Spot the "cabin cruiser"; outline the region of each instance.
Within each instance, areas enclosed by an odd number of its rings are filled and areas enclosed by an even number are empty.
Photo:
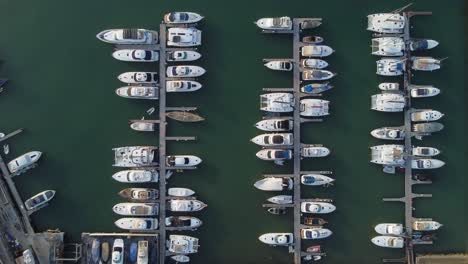
[[[314,227],[312,228],[302,228],[301,231],[301,238],[304,239],[321,239],[326,238],[332,235],[332,231],[328,229],[324,228]]]
[[[119,75],[118,78],[121,82],[132,84],[147,83],[154,83],[152,84],[158,83],[158,79],[157,72],[126,72]]]
[[[167,41],[167,45],[169,46],[184,47],[190,47],[197,46],[201,45],[202,37],[202,31],[192,27],[186,28],[173,27],[168,29]]]
[[[442,130],[444,127],[444,125],[440,123],[436,122],[429,122],[427,123],[421,123],[415,124],[412,126],[412,130],[413,132],[425,134],[438,132]]]
[[[440,94],[440,89],[434,87],[429,85],[409,85],[410,93],[411,97],[414,98],[419,98],[436,96],[436,95]]]
[[[152,201],[156,200],[159,196],[159,193],[157,189],[149,188],[126,188],[119,192],[120,197],[128,199],[132,201],[141,201],[143,202],[148,201]]]
[[[336,74],[330,71],[325,70],[313,69],[311,70],[304,70],[302,73],[302,79],[305,80],[310,81],[308,80],[314,81],[318,81],[327,80],[332,78],[337,75]]]
[[[441,60],[430,57],[413,57],[411,58],[412,64],[412,69],[416,70],[425,71],[432,71],[440,69],[440,66]]]
[[[158,164],[157,159],[157,153],[158,147],[152,146],[129,146],[125,147],[113,148],[115,155],[115,164],[112,166],[121,167],[131,167],[150,166],[154,166]]]
[[[428,50],[438,46],[439,42],[429,39],[417,39],[415,40],[411,40],[410,45],[410,50],[413,51]]]
[[[336,208],[333,204],[324,202],[301,202],[301,206],[300,204],[302,214],[303,213],[323,214],[325,214],[330,213],[336,210]]]
[[[13,174],[17,173],[29,167],[35,163],[39,160],[42,154],[42,152],[38,151],[31,151],[20,156],[11,161],[7,164],[8,170]]]
[[[325,157],[329,155],[331,151],[327,148],[326,147],[322,147],[316,146],[317,147],[312,146],[310,147],[305,147],[301,148],[301,156],[304,157],[314,157],[312,158],[321,157]]]
[[[371,109],[374,110],[384,112],[402,112],[404,109],[406,105],[406,101],[404,95],[398,94],[389,93],[385,93],[381,94],[371,95]]]
[[[153,216],[158,214],[159,207],[157,203],[119,203],[115,205],[114,205],[113,209],[114,213],[125,216]]]
[[[114,264],[124,264],[124,257],[125,253],[124,246],[124,241],[121,239],[115,239],[113,243],[112,252],[112,259],[111,263]]]
[[[392,140],[404,140],[406,135],[405,130],[401,127],[384,127],[372,130],[370,134],[374,137],[379,139]]]
[[[134,62],[154,62],[159,60],[159,54],[158,52],[153,50],[133,49],[120,49],[122,50],[117,50],[111,55],[116,59],[121,61]]]
[[[303,116],[311,116],[309,117],[324,116],[329,115],[329,101],[325,100],[317,99],[302,99],[300,102],[300,115]]]
[[[437,159],[420,158],[422,159],[414,159],[411,161],[412,163],[411,165],[413,169],[436,169],[441,167],[445,165],[446,164],[442,161]]]
[[[184,188],[173,187],[168,189],[168,194],[169,196],[182,197],[187,197],[191,196],[195,194],[195,191],[191,190],[192,189]]]
[[[169,216],[171,217],[166,217],[165,221],[166,227],[171,227],[179,229],[194,229],[199,227],[202,225],[202,221],[198,218],[190,216]]]
[[[314,186],[327,185],[331,184],[334,180],[334,179],[324,175],[318,174],[306,174],[301,176],[301,183],[304,185]]]
[[[293,233],[268,233],[261,235],[258,239],[262,242],[269,245],[274,246],[289,246],[293,244],[294,244],[294,237]]]
[[[376,14],[372,14],[367,16],[368,22],[367,30],[379,33],[392,34],[396,34],[403,33],[404,28],[406,21],[404,16],[397,13],[378,13]]]
[[[155,218],[121,218],[116,221],[115,220],[115,225],[120,228],[123,229],[138,231],[155,230],[158,228],[158,220]]]
[[[202,161],[199,157],[192,155],[168,155],[166,158],[166,165],[170,167],[190,167],[195,166],[201,163]]]
[[[166,91],[169,92],[191,92],[199,90],[202,86],[199,82],[195,81],[176,80],[174,81],[166,81]]]
[[[290,71],[293,69],[293,65],[291,61],[287,60],[274,60],[266,63],[263,65],[272,70],[285,71]]]
[[[380,145],[371,147],[371,162],[377,164],[387,165],[394,166],[404,166],[405,162],[404,153],[404,146],[402,145],[390,144],[392,145]]]
[[[206,72],[203,68],[199,66],[187,65],[179,65],[177,66],[171,66],[167,67],[166,73],[168,77],[198,77],[202,75]]]
[[[200,57],[201,59],[201,55],[199,52],[188,50],[175,50],[177,51],[173,51],[167,52],[166,60],[169,62],[179,62],[194,61],[199,59]]]
[[[305,36],[302,38],[302,42],[308,44],[318,44],[323,42],[324,40],[325,39],[319,36]]]
[[[291,133],[278,133],[276,134],[262,134],[255,137],[250,140],[257,145],[269,147],[280,146],[292,146],[293,142],[293,134]]]
[[[264,131],[275,132],[288,131],[293,129],[293,120],[289,118],[273,118],[271,119],[265,119],[256,123],[255,126],[257,128]]]
[[[329,65],[326,61],[319,59],[303,59],[301,60],[301,64],[304,68],[317,69],[321,69],[325,68]]]
[[[374,244],[381,247],[394,248],[403,248],[404,244],[404,239],[403,237],[387,236],[377,236],[373,238],[372,237],[371,242]]]
[[[137,260],[137,264],[148,264],[149,257],[148,254],[148,241],[144,240],[140,240],[139,242],[138,240],[138,245]]]
[[[321,19],[305,19],[299,23],[300,29],[302,30],[307,29],[311,29],[319,27],[322,24]]]
[[[259,151],[256,154],[257,157],[263,160],[267,160],[278,161],[288,160],[292,159],[292,152],[291,150],[271,149],[263,149]]]
[[[269,94],[264,94],[260,95],[260,109],[264,111],[273,112],[283,113],[286,112],[292,112],[295,100],[293,94],[289,93],[267,93]]]
[[[134,169],[132,170],[125,170],[117,172],[113,174],[112,178],[119,182],[128,183],[141,183],[158,182],[159,177],[159,173],[155,170],[151,169]]]
[[[196,253],[198,252],[199,244],[199,239],[197,238],[184,235],[169,235],[169,241],[167,241],[168,251],[175,254],[189,254]]]
[[[47,190],[33,196],[24,202],[25,208],[29,211],[36,209],[41,206],[47,203],[51,200],[52,200],[55,195],[56,192],[53,190]]]
[[[199,14],[192,12],[171,12],[164,15],[164,22],[167,24],[186,24],[195,23],[201,21],[204,17]]]
[[[155,31],[144,29],[111,29],[109,30],[105,30],[97,34],[97,38],[102,41],[113,44],[153,44],[158,42],[158,33]]]
[[[332,89],[333,87],[329,82],[325,82],[323,83],[312,83],[305,85],[300,88],[301,92],[308,94],[319,94],[328,90]]]
[[[381,56],[403,56],[404,54],[405,47],[405,43],[402,38],[398,37],[379,37],[381,38],[376,38],[372,39],[372,44],[371,46],[372,50],[371,54]]]
[[[306,45],[301,48],[301,55],[305,57],[325,57],[331,55],[334,51],[331,47],[324,45]]]
[[[292,28],[292,21],[290,17],[285,16],[283,17],[263,18],[259,19],[255,22],[254,23],[260,28],[266,30],[279,30],[277,31],[286,30],[291,30]]]
[[[144,120],[141,120],[137,121],[132,121],[130,125],[130,128],[136,131],[142,131],[146,132],[151,131],[155,131],[156,127],[155,123],[153,122],[149,122]]]
[[[411,113],[411,119],[413,122],[432,121],[436,121],[443,117],[445,115],[440,112],[435,110],[416,110],[416,111]]]
[[[117,95],[125,98],[136,99],[144,99],[157,100],[159,97],[159,88],[155,86],[127,86],[116,89],[116,93]]]
[[[443,225],[438,222],[430,220],[415,220],[412,225],[413,230],[418,231],[434,231],[439,229]]]
[[[292,190],[293,188],[293,180],[290,178],[289,178],[268,177],[257,181],[254,185],[257,189],[265,191],[279,191]]]
[[[275,204],[292,204],[293,202],[292,195],[278,195],[268,198],[267,201],[268,201]]]
[[[402,75],[405,69],[405,59],[403,58],[384,58],[382,59],[377,61],[377,69],[376,73],[379,75],[386,76],[397,76]]]
[[[378,234],[385,235],[401,235],[404,233],[404,229],[402,224],[390,223],[382,223],[375,226],[375,230]]]
[[[168,206],[167,210],[174,212],[192,212],[199,211],[203,209],[208,206],[206,204],[200,201],[196,200],[176,199],[172,199],[168,201],[167,206]]]
[[[399,83],[380,83],[378,87],[379,87],[380,90],[387,91],[398,91],[399,89]]]
[[[436,156],[440,154],[440,152],[437,148],[429,147],[413,147],[412,150],[412,154],[415,156],[431,157]]]

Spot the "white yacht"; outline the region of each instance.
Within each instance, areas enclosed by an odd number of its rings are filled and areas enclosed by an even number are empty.
[[[375,226],[375,230],[378,234],[385,235],[401,235],[404,233],[404,229],[402,224],[392,223],[382,223]]]
[[[404,153],[404,146],[402,145],[390,144],[392,145],[380,145],[371,147],[371,162],[377,164],[395,166],[404,166],[405,162]]]
[[[313,227],[311,228],[302,228],[301,231],[301,238],[306,240],[313,239],[321,239],[326,238],[332,235],[332,231],[328,229],[324,228],[317,227]]]
[[[132,121],[130,124],[130,128],[136,131],[145,131],[143,132],[151,131],[155,131],[156,127],[156,124],[153,122],[148,122],[144,120],[141,120],[137,121]]]
[[[300,115],[303,116],[313,117],[330,115],[329,114],[329,101],[325,100],[317,99],[302,99],[300,102]]]
[[[384,127],[372,130],[370,134],[374,137],[379,139],[390,140],[404,140],[406,135],[405,130],[401,127]]]
[[[436,95],[440,94],[440,89],[434,87],[429,85],[409,85],[410,93],[411,97],[414,98],[420,98],[436,96]]]
[[[286,30],[291,30],[292,28],[292,21],[290,17],[285,16],[283,17],[263,18],[258,19],[255,23],[259,28],[266,30],[279,30],[277,31]]]
[[[111,29],[109,30],[105,30],[97,34],[97,38],[102,41],[113,44],[154,44],[158,42],[158,34],[156,31],[144,29]]]
[[[379,87],[380,90],[387,91],[398,91],[399,89],[399,83],[391,83],[385,82],[387,83],[380,83],[378,87]]]
[[[168,155],[166,158],[166,165],[170,167],[190,167],[198,165],[202,162],[202,159],[196,156],[192,155]]]
[[[144,99],[155,100],[159,99],[159,88],[155,86],[124,86],[126,87],[121,87],[117,89],[115,91],[117,95],[123,97],[123,98],[136,99]]]
[[[113,148],[115,156],[115,164],[112,166],[121,167],[131,167],[150,166],[154,166],[158,164],[156,160],[157,160],[157,153],[158,147],[152,146],[128,146],[126,147]]]
[[[442,161],[437,159],[422,158],[420,159],[413,159],[411,164],[413,169],[436,169],[441,167],[445,165],[445,162]]]
[[[398,94],[389,93],[385,93],[381,94],[371,95],[371,109],[374,110],[384,112],[402,112],[404,109],[406,105],[406,101],[404,95]]]
[[[268,198],[267,201],[268,201],[275,204],[292,204],[293,202],[293,200],[292,195],[279,195]]]
[[[52,190],[47,190],[33,196],[25,201],[24,204],[27,210],[32,210],[36,209],[41,206],[48,203],[48,202],[54,198],[56,191]]]
[[[305,174],[301,176],[301,182],[303,185],[316,186],[324,185],[328,185],[335,181],[333,178],[324,175],[318,174]]]
[[[411,51],[428,50],[438,46],[439,42],[435,41],[437,40],[425,39],[415,39],[417,40],[412,40],[410,43],[410,49]]]
[[[325,68],[329,65],[326,61],[319,59],[303,59],[301,60],[301,64],[304,68],[315,69],[321,69]]]
[[[310,69],[312,70],[304,70],[302,73],[302,80],[309,81],[317,81],[328,80],[332,78],[338,74],[325,70],[314,69]]]
[[[176,80],[172,81],[166,81],[166,91],[169,92],[191,92],[199,90],[202,86],[200,82],[195,81],[183,80]]]
[[[256,154],[257,157],[263,160],[276,161],[281,161],[288,160],[292,159],[292,152],[291,150],[271,149],[263,149],[259,151]]]
[[[301,148],[301,156],[304,157],[310,157],[314,158],[319,157],[324,157],[328,156],[331,152],[329,148],[316,146],[312,146],[310,147],[305,147]]]
[[[289,131],[293,129],[293,120],[290,118],[272,118],[270,119],[265,119],[256,123],[255,126],[257,128],[264,131],[275,132]]]
[[[127,216],[153,216],[158,214],[159,208],[158,204],[156,203],[119,203],[113,206],[113,212],[120,215]]]
[[[158,83],[158,79],[157,72],[126,72],[121,74],[116,78],[122,82],[131,84],[148,83],[154,83],[152,84]]]
[[[274,61],[269,61],[263,65],[272,70],[285,71],[292,71],[293,67],[293,63],[291,61],[287,60],[272,60]]]
[[[326,57],[332,54],[334,51],[331,47],[324,45],[307,45],[302,47],[301,48],[301,55],[305,57]]]
[[[403,33],[404,28],[406,21],[404,16],[397,13],[378,13],[376,14],[372,14],[367,16],[368,22],[367,30],[379,33],[392,34],[396,34]]]
[[[262,242],[269,245],[274,246],[289,246],[294,244],[294,237],[293,233],[268,233],[261,235],[258,239]]]
[[[411,120],[414,122],[421,122],[436,121],[443,117],[445,115],[440,112],[435,110],[423,110],[421,111],[416,111],[411,113]]]
[[[440,154],[440,150],[436,149],[438,148],[430,147],[413,147],[412,149],[412,153],[414,156],[431,157],[436,156]]]
[[[198,200],[177,199],[172,199],[167,202],[167,204],[168,208],[166,209],[172,212],[192,212],[199,211],[203,209],[208,206],[206,204]]]
[[[376,73],[379,75],[386,76],[397,76],[402,75],[405,70],[405,59],[403,58],[384,58],[382,59],[377,61],[377,69]]]
[[[264,94],[260,95],[260,109],[264,111],[273,112],[283,113],[286,112],[292,112],[295,100],[293,94],[289,93],[267,93],[269,94]]]
[[[33,151],[26,153],[14,159],[7,164],[8,169],[10,173],[14,174],[20,171],[29,167],[35,163],[39,160],[42,154],[42,152],[38,151]]]
[[[197,238],[184,235],[169,235],[169,239],[167,242],[168,251],[175,254],[189,254],[196,253],[198,252],[199,244],[199,239]]]
[[[200,57],[201,59],[201,55],[199,52],[188,50],[175,50],[177,51],[173,51],[167,52],[166,60],[169,62],[179,62],[194,61],[199,59]]]
[[[415,220],[412,225],[413,230],[418,231],[434,231],[439,229],[443,225],[439,223],[440,222],[430,220]]]
[[[336,208],[333,204],[325,202],[301,202],[301,206],[300,204],[302,214],[303,213],[322,214],[327,214],[335,211],[337,209]]]
[[[411,58],[412,64],[412,69],[416,70],[425,71],[432,71],[440,69],[441,60],[430,57],[413,57]]]
[[[279,191],[292,190],[293,188],[293,180],[290,178],[289,178],[268,177],[257,181],[254,185],[257,189],[265,191]]]
[[[121,218],[114,222],[116,226],[122,229],[138,231],[157,230],[158,226],[158,220],[155,218]]]
[[[171,12],[164,15],[164,22],[168,24],[186,24],[195,23],[201,21],[204,17],[197,13],[191,12]]]
[[[374,244],[381,247],[394,248],[403,248],[404,246],[404,239],[403,237],[387,236],[377,236],[373,238],[372,237],[371,242]]]
[[[168,194],[169,196],[182,197],[187,197],[191,196],[195,194],[195,191],[192,190],[187,188],[183,188],[171,187],[173,188],[168,188]]]
[[[173,27],[168,29],[167,40],[167,45],[169,46],[182,47],[188,47],[197,46],[201,45],[202,37],[202,31],[192,27],[186,28]]]
[[[282,146],[292,146],[293,142],[293,134],[291,133],[276,133],[274,134],[262,134],[255,137],[251,139],[251,143],[252,142],[258,145],[267,147]]]
[[[116,59],[118,60],[130,62],[153,62],[158,61],[159,57],[159,53],[158,52],[154,50],[132,49],[121,49],[113,52],[112,56]]]
[[[203,68],[199,66],[187,65],[179,65],[177,66],[171,66],[167,67],[166,73],[168,77],[198,77],[202,75],[206,72]]]
[[[381,56],[403,56],[404,54],[405,47],[405,43],[402,38],[398,37],[382,37],[378,38],[373,38],[371,47],[372,49],[371,54]]]
[[[159,173],[155,170],[151,169],[135,169],[133,170],[125,170],[117,172],[113,174],[112,178],[119,182],[128,183],[143,183],[158,182],[159,177]]]

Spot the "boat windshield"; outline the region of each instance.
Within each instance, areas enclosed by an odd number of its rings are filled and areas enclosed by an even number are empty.
[[[272,142],[275,144],[282,144],[284,143],[284,139],[283,136],[278,135],[274,135],[273,137],[272,135]]]

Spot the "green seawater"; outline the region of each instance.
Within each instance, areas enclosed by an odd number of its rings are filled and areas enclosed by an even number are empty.
[[[306,124],[302,126],[303,143],[321,143],[332,149],[330,158],[303,161],[303,170],[333,170],[337,181],[333,188],[304,188],[303,197],[333,198],[339,210],[326,217],[334,234],[330,239],[320,241],[328,255],[323,262],[330,264],[357,263],[380,263],[381,258],[402,257],[403,251],[374,247],[369,240],[374,236],[373,226],[380,222],[403,222],[403,204],[382,202],[382,197],[401,197],[404,191],[402,175],[385,175],[380,167],[369,163],[369,146],[385,143],[372,138],[369,133],[373,128],[403,124],[403,114],[382,113],[370,111],[370,96],[378,92],[377,83],[393,80],[375,75],[375,57],[370,55],[370,32],[365,30],[367,14],[393,10],[409,3],[401,0],[319,1],[218,1],[210,0],[188,1],[60,1],[56,0],[38,1],[0,0],[0,40],[1,76],[11,80],[4,93],[0,94],[0,130],[6,132],[23,126],[27,131],[11,141],[11,158],[30,150],[40,150],[45,153],[39,167],[15,179],[22,196],[26,198],[45,189],[57,189],[57,195],[51,205],[31,216],[38,230],[57,228],[66,232],[68,241],[79,241],[81,232],[118,231],[113,223],[118,217],[110,210],[114,204],[121,201],[116,192],[128,186],[110,179],[114,172],[112,147],[158,143],[156,135],[134,132],[128,126],[128,119],[141,118],[154,102],[128,100],[115,96],[114,89],[122,85],[115,77],[123,71],[154,70],[156,65],[138,65],[116,61],[111,57],[112,47],[95,39],[96,33],[107,28],[134,27],[157,29],[164,13],[174,10],[191,10],[202,14],[207,18],[199,25],[203,32],[202,59],[195,64],[205,67],[208,73],[200,79],[204,86],[202,90],[192,94],[168,95],[168,106],[198,106],[200,113],[208,119],[202,124],[169,123],[169,135],[197,136],[197,142],[169,143],[168,152],[172,154],[193,154],[202,157],[204,162],[198,170],[175,175],[169,185],[192,188],[209,207],[196,215],[204,221],[204,226],[192,234],[201,239],[200,253],[192,257],[193,263],[259,264],[292,263],[292,257],[285,248],[272,248],[260,243],[257,238],[262,232],[292,232],[292,214],[272,217],[260,206],[270,194],[255,190],[253,183],[264,173],[289,172],[292,166],[280,168],[256,158],[255,153],[259,148],[248,141],[259,132],[252,125],[262,117],[258,107],[262,87],[287,87],[292,85],[291,74],[270,71],[263,66],[261,58],[292,57],[292,41],[289,35],[262,35],[252,22],[263,16],[322,17],[324,24],[312,33],[325,38],[325,43],[333,47],[337,52],[327,59],[331,70],[340,73],[333,81],[334,89],[327,92],[323,97],[331,102],[331,115],[322,123]],[[440,110],[446,114],[442,121],[446,127],[443,132],[413,143],[440,148],[446,167],[433,172],[434,185],[414,187],[416,193],[432,193],[434,197],[415,200],[415,217],[432,217],[444,224],[433,246],[417,246],[417,252],[466,252],[468,244],[465,189],[467,147],[465,127],[467,118],[464,78],[464,1],[417,0],[411,9],[417,11],[434,11],[433,15],[413,18],[412,36],[436,39],[441,45],[426,54],[436,57],[448,57],[441,70],[431,73],[414,73],[415,84],[431,84],[442,89],[442,94],[436,98],[413,100],[415,106]]]

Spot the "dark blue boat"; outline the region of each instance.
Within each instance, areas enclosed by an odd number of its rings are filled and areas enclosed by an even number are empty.
[[[3,87],[8,81],[8,79],[0,79],[0,87]]]
[[[129,258],[131,262],[132,263],[136,262],[137,258],[137,254],[138,250],[137,244],[136,242],[132,242],[130,247]]]
[[[99,239],[95,239],[92,244],[91,253],[91,257],[93,262],[91,263],[98,263],[98,262],[100,258],[101,248],[101,244]]]
[[[312,83],[301,87],[301,92],[309,94],[318,94],[331,89],[333,86],[328,83],[330,82],[325,82],[327,83]]]

